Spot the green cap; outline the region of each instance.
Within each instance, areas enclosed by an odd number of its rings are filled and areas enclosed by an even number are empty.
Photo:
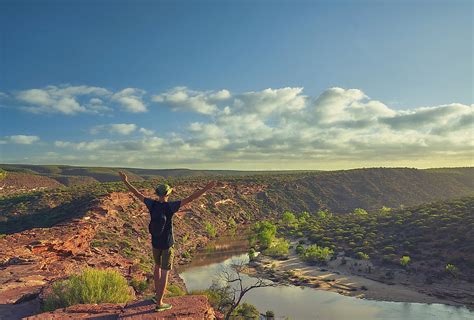
[[[172,188],[167,184],[160,184],[155,190],[156,194],[159,196],[165,196],[169,195],[172,191]]]

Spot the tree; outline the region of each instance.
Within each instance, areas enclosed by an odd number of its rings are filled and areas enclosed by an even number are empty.
[[[242,262],[237,263],[230,268],[227,268],[222,271],[220,275],[221,281],[222,279],[225,284],[222,289],[230,294],[227,296],[230,297],[229,306],[225,314],[225,320],[232,319],[234,312],[240,304],[243,298],[248,292],[257,288],[270,287],[275,287],[279,285],[259,277],[250,285],[244,285],[242,274],[246,265]]]
[[[258,222],[254,225],[253,230],[255,232],[257,240],[258,240],[260,244],[263,248],[267,248],[271,245],[275,238],[277,227],[273,224],[272,223],[267,221],[262,221],[264,222]]]

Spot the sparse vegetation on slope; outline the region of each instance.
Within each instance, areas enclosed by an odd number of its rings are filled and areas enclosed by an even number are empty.
[[[400,265],[411,270],[422,272],[430,277],[443,278],[454,269],[445,267],[448,263],[457,267],[456,275],[461,278],[474,282],[474,197],[467,197],[462,199],[431,203],[404,209],[374,211],[366,214],[355,214],[333,215],[323,218],[313,215],[301,222],[290,226],[281,224],[289,235],[306,237],[312,244],[319,246],[320,250],[312,250],[315,254],[321,251],[325,247],[337,253],[344,252],[346,255],[361,259],[369,259],[375,263],[382,264]],[[301,252],[303,257],[307,258],[309,248]]]

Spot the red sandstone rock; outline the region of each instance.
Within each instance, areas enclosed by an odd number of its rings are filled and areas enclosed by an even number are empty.
[[[166,302],[172,304],[173,308],[162,312],[158,312],[154,311],[155,305],[150,301],[137,301],[126,305],[120,304],[81,305],[77,305],[62,309],[59,309],[53,312],[48,312],[28,317],[23,319],[30,320],[63,319],[128,319],[132,320],[145,319],[153,319],[157,320],[172,319],[201,320],[207,320],[216,319],[216,315],[205,296],[184,296],[166,299]]]

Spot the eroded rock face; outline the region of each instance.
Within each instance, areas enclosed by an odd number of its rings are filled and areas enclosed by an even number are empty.
[[[102,223],[106,223],[107,216],[99,213],[109,210],[101,204],[96,208],[92,209],[85,217],[49,228],[37,228],[6,236],[0,240],[0,304],[17,303],[22,300],[25,294],[39,293],[43,287],[52,281],[79,271],[85,267],[95,265],[100,266],[102,262],[122,267],[124,275],[131,262],[119,255],[110,257],[95,253],[90,250],[90,243],[96,234],[97,227]]]
[[[49,228],[36,228],[4,236],[0,241],[0,304],[4,304],[6,310],[0,309],[0,318],[6,313],[11,315],[11,306],[36,297],[43,298],[50,286],[54,281],[79,272],[86,267],[101,268],[113,268],[127,277],[147,281],[151,288],[153,284],[151,270],[142,267],[146,264],[151,265],[151,245],[148,232],[149,213],[144,205],[128,193],[114,192],[102,197],[82,204],[77,209],[85,214],[57,225]],[[189,262],[181,253],[188,252],[205,245],[209,239],[204,227],[206,221],[213,221],[217,230],[226,230],[228,218],[232,217],[237,223],[246,221],[248,215],[259,210],[252,197],[242,193],[260,192],[262,187],[254,188],[246,186],[235,196],[235,186],[224,186],[220,191],[199,199],[179,212],[180,216],[174,218],[175,243],[176,251],[175,266]],[[200,186],[191,184],[181,187],[174,195],[175,199],[183,198]],[[170,274],[170,283],[184,288],[184,282],[179,276],[175,267]],[[154,196],[151,190],[142,190],[149,198]]]
[[[161,312],[154,312],[155,304],[150,301],[138,301],[127,304],[111,304],[89,305],[77,305],[62,309],[55,310],[54,312],[48,312],[24,318],[30,320],[63,319],[152,319],[170,319],[207,320],[218,319],[219,314],[216,314],[205,296],[184,296],[165,299],[166,302],[171,304],[174,308]]]

